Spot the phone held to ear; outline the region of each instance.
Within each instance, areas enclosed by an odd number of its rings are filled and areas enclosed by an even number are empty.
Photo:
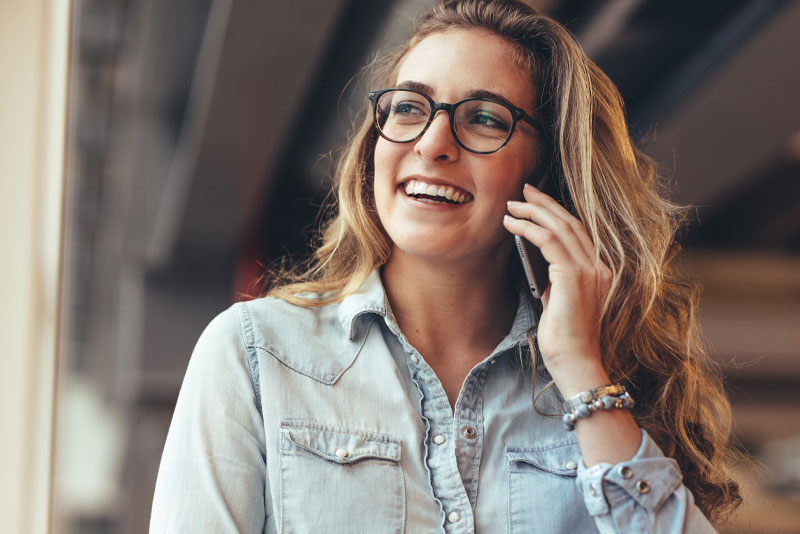
[[[538,299],[541,299],[543,293],[546,289],[549,283],[549,278],[548,271],[549,265],[541,253],[539,249],[531,244],[525,239],[515,235],[514,237],[517,249],[529,287],[533,296]]]
[[[515,235],[514,237],[516,246],[529,287],[534,298],[541,299],[544,292],[549,284],[549,264],[545,259],[539,249],[525,239]],[[556,189],[554,184],[548,173],[544,173],[536,185],[537,189],[555,198],[560,203],[560,195],[556,196]]]

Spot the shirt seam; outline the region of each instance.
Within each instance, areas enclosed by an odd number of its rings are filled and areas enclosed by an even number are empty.
[[[249,374],[256,400],[256,405],[259,413],[263,419],[262,401],[260,387],[260,374],[258,362],[258,354],[254,347],[254,336],[251,317],[248,309],[246,303],[239,303],[239,319],[241,330],[242,343],[245,347],[246,356]]]

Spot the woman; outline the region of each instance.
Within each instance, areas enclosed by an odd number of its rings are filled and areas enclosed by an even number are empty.
[[[337,211],[327,226],[313,263],[273,288],[269,297],[235,305],[209,324],[192,356],[165,448],[155,496],[152,532],[714,532],[711,523],[740,498],[726,470],[730,410],[697,342],[694,292],[670,268],[677,209],[659,196],[652,163],[629,141],[618,92],[560,25],[513,0],[448,0],[422,19],[410,41],[379,68],[380,88],[370,94],[371,110],[339,166]],[[511,233],[531,242],[549,263],[549,285],[539,303],[525,291]]]

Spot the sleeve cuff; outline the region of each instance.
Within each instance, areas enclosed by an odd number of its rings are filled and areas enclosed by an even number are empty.
[[[591,515],[607,514],[613,505],[626,498],[632,498],[640,505],[652,512],[656,512],[669,496],[680,486],[682,478],[676,461],[666,457],[643,429],[641,445],[632,459],[618,464],[601,463],[588,468],[584,465],[583,460],[579,462],[576,482],[583,495],[588,510]]]

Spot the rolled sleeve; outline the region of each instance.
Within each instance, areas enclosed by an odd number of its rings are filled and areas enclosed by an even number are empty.
[[[716,532],[694,503],[693,495],[682,483],[682,477],[677,462],[671,458],[666,457],[646,432],[642,429],[642,441],[636,453],[631,460],[616,464],[602,463],[587,468],[583,462],[579,462],[576,482],[583,496],[588,511],[594,517],[601,532]],[[692,524],[691,530],[686,529]]]

